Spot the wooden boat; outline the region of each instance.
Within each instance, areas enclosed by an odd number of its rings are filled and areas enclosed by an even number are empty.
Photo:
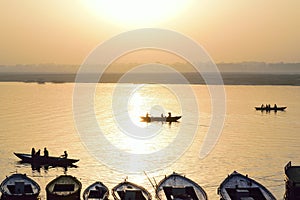
[[[84,200],[108,200],[109,194],[109,189],[101,182],[96,182],[89,186],[84,190],[83,197]]]
[[[150,193],[143,187],[133,183],[129,182],[125,180],[124,182],[120,183],[113,188],[112,191],[112,196],[113,196],[115,200],[151,200],[152,198]]]
[[[255,107],[256,110],[263,111],[283,111],[288,107],[269,107],[271,108],[263,107]]]
[[[161,122],[177,122],[181,117],[182,116],[166,117],[152,117],[140,116],[141,120],[141,121],[146,122],[152,122],[156,121]]]
[[[160,181],[156,189],[156,195],[159,200],[190,200],[205,200],[207,199],[207,195],[206,193],[201,186],[186,177],[174,172],[174,173],[166,177]]]
[[[18,153],[14,153],[16,156],[22,160],[22,162],[30,163],[36,165],[42,165],[59,166],[69,166],[79,161],[79,159],[72,159],[68,158],[56,157],[48,156],[50,157],[40,156],[36,156],[32,158],[32,155],[30,154]]]
[[[81,182],[79,180],[72,176],[68,175],[61,175],[48,183],[46,187],[46,192],[47,200],[80,200],[80,194],[82,186]]]
[[[235,171],[230,175],[228,175],[228,176],[221,184],[218,189],[218,194],[220,195],[221,199],[222,200],[231,200],[250,199],[271,200],[275,200],[276,198],[262,185],[254,180]]]
[[[284,197],[285,200],[300,200],[300,192],[299,194],[300,188],[300,166],[292,166],[291,162],[292,161],[288,162],[284,169],[285,173],[285,181],[286,189]]]
[[[13,174],[5,179],[1,184],[0,186],[0,190],[2,194],[1,200],[5,200],[35,200],[38,198],[40,191],[40,186],[33,180],[28,177],[24,174]]]

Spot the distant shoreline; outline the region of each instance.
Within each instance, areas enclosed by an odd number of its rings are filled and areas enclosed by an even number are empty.
[[[225,85],[281,85],[300,86],[300,74],[276,74],[254,73],[236,73],[225,72],[221,73]],[[76,74],[63,73],[57,74],[59,73],[0,73],[0,82],[17,82],[32,83],[32,82],[41,84],[46,83],[70,83],[75,82]],[[128,74],[126,83],[159,83],[180,84],[174,75],[175,74],[165,74],[146,73],[142,74]],[[181,73],[186,79],[188,83],[193,84],[206,84],[202,77],[197,73]],[[99,82],[104,83],[118,83],[123,74],[119,73],[110,73],[108,74],[104,74]],[[84,75],[84,81],[80,82],[90,82],[90,77],[94,77],[96,74],[88,74]],[[167,80],[162,82],[161,80]]]

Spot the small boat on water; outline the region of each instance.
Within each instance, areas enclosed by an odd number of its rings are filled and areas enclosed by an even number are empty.
[[[80,200],[80,194],[82,186],[81,182],[76,178],[72,176],[68,175],[61,175],[48,183],[46,187],[46,192],[47,200]]]
[[[120,183],[113,188],[112,191],[112,196],[113,196],[115,200],[151,200],[152,198],[150,193],[143,187],[133,183],[129,182],[125,180],[124,182]]]
[[[0,186],[0,190],[2,194],[1,199],[4,200],[35,200],[38,198],[40,191],[40,186],[33,180],[28,177],[24,174],[13,174],[5,179],[1,184]]]
[[[288,162],[284,169],[285,173],[285,181],[286,189],[284,197],[285,200],[300,200],[300,166],[292,166],[291,162],[292,161]]]
[[[22,160],[22,162],[30,163],[34,165],[41,165],[60,166],[70,166],[79,161],[79,159],[74,159],[58,157],[48,156],[49,157],[41,156],[34,156],[33,159],[31,154],[18,153],[14,153],[16,156]]]
[[[268,107],[270,108],[264,107],[255,107],[256,110],[261,111],[283,111],[288,107]]]
[[[271,192],[267,190],[264,186],[254,180],[235,171],[232,174],[228,175],[228,176],[221,184],[218,189],[218,194],[220,195],[221,199],[222,200],[234,200],[247,199],[251,200],[255,199],[264,200],[274,200],[276,199],[272,194]]]
[[[152,122],[156,121],[161,122],[177,122],[181,117],[182,116],[166,117],[150,117],[140,116],[142,122]]]
[[[83,197],[84,200],[108,200],[109,194],[109,189],[101,182],[96,182],[89,186],[84,190]]]
[[[174,172],[174,173],[166,177],[160,181],[156,189],[156,195],[159,200],[205,200],[207,199],[207,195],[206,193],[201,186],[186,177]]]

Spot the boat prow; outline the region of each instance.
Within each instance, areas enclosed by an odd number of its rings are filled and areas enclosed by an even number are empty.
[[[182,200],[186,199],[191,200],[205,200],[207,199],[207,195],[206,193],[201,186],[186,177],[174,172],[174,173],[166,177],[160,181],[156,189],[156,196],[157,196],[159,200],[168,200],[173,199]]]
[[[218,193],[220,196],[222,200],[243,199],[241,198],[248,199],[259,199],[270,200],[274,200],[276,199],[269,190],[268,190],[262,185],[254,180],[235,171],[232,174],[228,175],[228,176],[220,185],[218,189]]]

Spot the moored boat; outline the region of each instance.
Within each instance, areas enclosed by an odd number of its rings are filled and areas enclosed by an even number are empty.
[[[151,195],[145,188],[134,183],[129,182],[125,180],[125,181],[120,183],[113,188],[112,191],[112,196],[113,196],[115,200],[150,200],[152,199]]]
[[[292,161],[288,162],[284,169],[285,173],[285,183],[286,189],[284,197],[285,200],[300,200],[300,166],[292,166],[291,162]]]
[[[228,175],[228,176],[220,185],[218,189],[218,193],[220,196],[222,200],[230,200],[249,199],[270,200],[274,200],[276,199],[269,190],[267,190],[264,186],[252,179],[248,177],[248,175],[245,176],[235,171],[232,174]]]
[[[13,174],[5,179],[1,184],[0,186],[0,190],[2,194],[1,199],[4,200],[35,200],[38,198],[40,191],[40,187],[35,181],[28,177],[24,174]]]
[[[109,189],[101,182],[96,182],[89,186],[84,190],[83,197],[84,200],[107,200],[109,196]]]
[[[58,177],[49,182],[46,187],[46,192],[47,200],[80,200],[80,194],[82,186],[81,182],[75,177],[68,175],[62,175]]]
[[[205,200],[207,199],[207,195],[203,188],[199,185],[186,177],[174,172],[174,173],[168,176],[161,180],[157,186],[156,191],[155,190],[156,195],[159,200],[174,200],[172,199],[181,200]]]
[[[30,163],[36,165],[41,165],[60,166],[70,166],[79,161],[79,159],[74,159],[58,157],[48,156],[49,157],[41,156],[34,156],[33,158],[31,154],[18,153],[14,153],[16,156],[22,160],[22,162]]]

